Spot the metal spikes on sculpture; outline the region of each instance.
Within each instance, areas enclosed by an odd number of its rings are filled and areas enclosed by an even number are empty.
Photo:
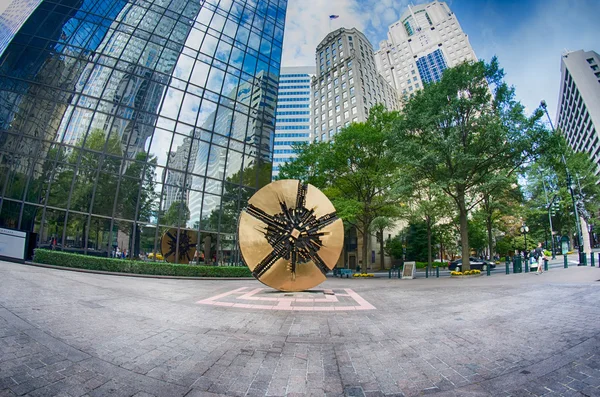
[[[243,260],[252,272],[253,276],[266,285],[282,291],[302,291],[316,286],[325,280],[326,273],[334,267],[342,250],[344,237],[342,220],[337,217],[335,208],[329,200],[320,190],[309,184],[303,184],[297,180],[280,180],[271,183],[256,192],[248,202],[248,206],[240,215],[238,230],[239,244]]]
[[[197,232],[189,230],[185,230],[181,229],[179,233],[179,241],[177,238],[177,228],[169,228],[163,235],[161,239],[161,252],[165,260],[171,263],[187,264],[191,262],[195,252],[197,243]]]

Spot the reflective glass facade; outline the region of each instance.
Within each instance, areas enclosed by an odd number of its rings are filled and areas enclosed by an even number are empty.
[[[442,52],[440,49],[436,49],[435,51],[422,57],[418,58],[416,62],[419,74],[423,83],[429,83],[436,82],[440,81],[444,70],[447,68],[447,64],[445,60]]]
[[[208,261],[238,263],[235,229],[239,210],[257,189],[270,182],[277,90],[287,0],[44,0],[16,33],[0,59],[0,226],[38,232],[38,246],[96,255],[109,255],[117,246],[132,256],[160,251],[160,237],[170,228],[198,231],[198,245]]]

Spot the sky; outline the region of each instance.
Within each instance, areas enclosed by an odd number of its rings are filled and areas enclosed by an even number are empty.
[[[561,54],[566,50],[593,50],[600,53],[600,0],[448,0],[447,4],[455,14],[463,30],[468,36],[477,58],[489,61],[495,54],[505,72],[505,81],[516,88],[516,98],[525,106],[528,112],[535,110],[542,99],[546,100],[551,118],[554,123],[559,91]],[[388,26],[397,21],[407,8],[409,0],[288,0],[282,66],[315,65],[315,48],[330,30],[328,15],[334,14],[341,16],[331,22],[331,30],[343,27],[360,29],[369,39],[376,51],[379,47],[379,42],[387,38]],[[412,4],[426,3],[430,1],[413,0]]]
[[[559,91],[561,54],[566,50],[593,50],[600,52],[599,0],[448,0],[447,4],[456,15],[478,58],[488,61],[496,54],[506,74],[505,79],[508,83],[515,86],[517,99],[521,101],[529,112],[533,111],[542,99],[546,100],[551,117],[554,122]],[[387,37],[388,26],[397,21],[407,8],[408,0],[288,0],[288,5],[282,62],[283,66],[315,65],[315,48],[329,31],[342,27],[359,29],[369,38],[375,49],[379,47],[378,43]],[[0,14],[8,5],[11,0],[0,0]],[[329,17],[332,13],[340,16],[329,24]],[[422,0],[413,0],[412,5],[427,2]]]

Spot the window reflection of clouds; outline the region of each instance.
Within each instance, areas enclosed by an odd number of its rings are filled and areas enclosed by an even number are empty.
[[[108,134],[120,144],[124,159],[117,158],[118,171],[102,170],[99,174],[95,172],[94,155],[86,155],[89,175],[99,175],[87,182],[76,164],[62,166],[72,174],[56,172],[69,181],[67,185],[49,184],[52,192],[62,192],[61,198],[51,193],[47,204],[87,212],[85,202],[70,201],[70,189],[79,194],[87,184],[99,185],[111,176],[129,186],[138,178],[150,178],[152,185],[140,185],[139,189],[153,189],[157,194],[139,193],[150,201],[141,205],[154,209],[154,215],[145,215],[144,223],[157,222],[157,211],[165,211],[177,200],[186,200],[191,218],[184,220],[188,227],[204,227],[211,230],[232,231],[231,225],[221,227],[215,222],[225,215],[216,215],[228,205],[228,211],[235,211],[237,198],[244,200],[235,184],[243,180],[250,184],[256,181],[261,150],[268,150],[274,96],[266,91],[275,88],[280,59],[274,57],[281,52],[281,37],[284,15],[273,1],[208,0],[202,3],[179,0],[126,1],[122,0],[84,0],[65,18],[56,8],[52,17],[61,22],[50,31],[39,32],[38,36],[54,40],[63,35],[53,48],[63,54],[63,76],[71,72],[71,82],[63,77],[61,90],[71,91],[70,97],[54,108],[61,115],[54,119],[54,129],[60,131],[56,140],[69,146],[55,147],[74,159],[80,158],[77,146],[96,129]],[[120,215],[118,206],[104,204],[127,199],[135,202],[137,195],[116,187],[96,195],[92,201],[94,214],[109,217],[104,221],[84,215],[72,222],[85,222],[86,217],[100,230],[97,243],[106,247],[113,240],[115,227],[124,227],[122,233],[131,233],[135,207]],[[44,160],[32,161],[25,155],[19,161],[25,167],[46,167]],[[146,152],[156,158],[156,166],[148,166],[149,175],[142,174]],[[40,66],[20,75],[19,79],[32,79],[42,68],[43,56],[39,56]],[[14,113],[20,109],[16,95],[6,93],[2,97],[13,103]],[[49,77],[38,81],[56,90],[59,79]],[[50,116],[39,117],[40,126],[50,121]],[[65,224],[61,234],[66,237],[70,227]],[[38,147],[37,137],[26,145]],[[9,197],[13,200],[21,193],[14,190]],[[58,216],[49,211],[48,219]],[[153,228],[157,236],[162,232],[158,228]],[[221,204],[221,195],[228,198]]]

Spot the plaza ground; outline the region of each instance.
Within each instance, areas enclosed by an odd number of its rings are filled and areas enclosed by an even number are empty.
[[[289,294],[274,292],[254,280],[166,280],[79,273],[0,262],[0,396],[26,395],[35,396],[255,396],[314,395],[341,396],[424,395],[447,396],[600,396],[600,267],[553,268],[545,274],[497,274],[466,279],[438,278],[409,280],[330,278],[311,293]]]

